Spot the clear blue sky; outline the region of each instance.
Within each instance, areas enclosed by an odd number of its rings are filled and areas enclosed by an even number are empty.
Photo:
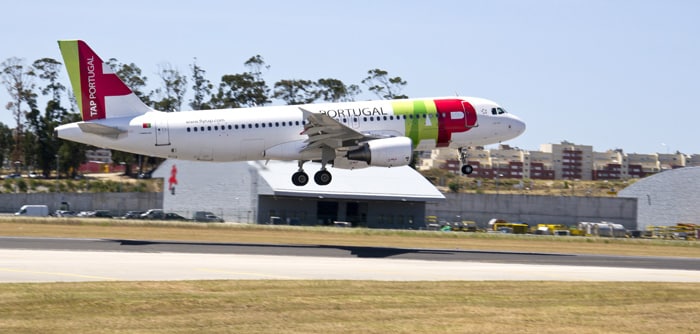
[[[66,1],[15,1],[0,5],[4,16],[0,22],[0,62],[10,57],[24,58],[28,64],[41,57],[60,58],[57,39],[85,39],[103,58],[138,64],[149,79],[149,91],[158,87],[157,65],[168,62],[187,74],[194,56],[215,85],[223,74],[244,72],[243,62],[253,55],[260,54],[271,67],[264,77],[270,86],[279,79],[314,79],[329,77],[360,85],[368,69],[381,68],[408,81],[404,93],[411,97],[458,95],[490,98],[527,122],[527,132],[509,144],[534,151],[542,144],[566,141],[593,146],[597,152],[620,147],[629,153],[675,152],[700,153],[698,97],[700,93],[700,1],[644,1],[600,0],[540,1],[379,1],[142,1],[124,0],[116,2],[70,0]],[[0,121],[14,127],[10,114],[4,107],[8,98],[3,86],[0,93]],[[370,93],[362,93],[361,99],[375,98]]]

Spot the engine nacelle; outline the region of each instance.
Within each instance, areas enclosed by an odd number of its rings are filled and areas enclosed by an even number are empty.
[[[412,155],[412,143],[410,138],[406,137],[391,137],[393,138],[377,139],[362,143],[359,148],[348,151],[347,156],[348,160],[362,161],[371,166],[381,166],[385,167],[404,166],[410,163]]]

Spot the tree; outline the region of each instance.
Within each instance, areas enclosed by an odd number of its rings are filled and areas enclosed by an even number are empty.
[[[6,160],[10,156],[12,147],[14,146],[12,135],[12,130],[6,125],[0,122],[0,164]]]
[[[213,87],[213,86],[209,80],[204,77],[206,71],[199,66],[196,62],[196,57],[193,62],[190,66],[192,72],[192,76],[193,86],[192,87],[194,96],[193,97],[189,104],[192,109],[195,110],[211,109],[211,107],[208,103],[204,102],[207,97],[210,97]]]
[[[229,108],[261,106],[271,102],[268,97],[270,89],[262,78],[262,69],[269,69],[270,66],[265,64],[264,60],[260,55],[256,55],[247,60],[244,64],[250,71],[238,74],[228,74],[222,76],[217,93],[213,95],[210,101],[212,108]]]
[[[222,76],[218,91],[210,101],[213,108],[236,108],[245,106],[247,107],[263,105],[270,102],[267,96],[268,88],[264,81],[256,80],[254,75],[249,72],[238,74],[229,74]]]
[[[402,89],[408,83],[399,77],[390,78],[387,71],[379,69],[368,70],[368,76],[362,80],[362,83],[368,86],[369,90],[378,96],[383,99],[398,99],[407,98],[407,95],[400,94]]]
[[[59,140],[53,134],[54,130],[67,115],[67,110],[61,106],[61,98],[62,94],[67,89],[59,81],[60,68],[62,64],[54,59],[48,58],[42,58],[34,62],[32,66],[34,75],[48,82],[41,90],[42,95],[47,95],[51,97],[47,103],[44,114],[42,117],[37,113],[32,113],[28,119],[31,127],[33,128],[35,136],[33,155],[34,160],[45,177],[50,176],[50,171],[54,169],[56,156],[59,146]]]
[[[333,102],[343,102],[354,101],[356,96],[360,94],[361,92],[360,88],[356,85],[346,86],[341,80],[329,78],[324,79],[320,79],[315,83],[318,90],[319,98],[324,101]]]
[[[159,66],[159,77],[161,78],[163,86],[155,91],[157,95],[161,95],[161,100],[154,103],[154,108],[164,111],[168,111],[181,110],[182,103],[186,90],[187,78],[183,75],[169,63],[164,63]]]
[[[272,97],[284,100],[289,105],[294,105],[311,103],[319,98],[319,92],[316,90],[314,82],[307,80],[280,80],[274,84],[274,92]]]
[[[24,131],[23,124],[27,114],[36,108],[36,95],[33,91],[35,87],[33,80],[33,76],[30,70],[25,67],[23,59],[13,57],[6,60],[0,64],[0,75],[3,84],[6,88],[11,99],[6,105],[6,109],[10,110],[16,123],[15,134],[14,147],[11,158],[14,161],[18,161],[23,160],[23,151],[21,145]]]
[[[263,58],[259,55],[255,55],[247,60],[244,64],[249,70],[249,73],[251,73],[256,81],[260,81],[265,82],[262,78],[262,69],[269,70],[270,66],[265,63]]]

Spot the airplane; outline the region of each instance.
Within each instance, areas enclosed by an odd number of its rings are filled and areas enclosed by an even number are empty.
[[[423,151],[443,147],[459,149],[498,143],[517,137],[525,131],[526,123],[491,100],[472,97],[448,97],[328,103],[174,112],[158,111],[144,104],[101,58],[82,40],[59,40],[59,45],[83,121],[61,125],[55,130],[59,138],[100,147],[150,156],[186,160],[221,162],[261,160],[298,161],[298,169],[290,179],[295,186],[305,186],[310,178],[303,168],[305,161],[321,162],[321,169],[313,175],[317,185],[328,185],[333,178],[327,167],[351,169],[373,166],[392,167],[409,165],[413,151]],[[470,174],[473,170],[464,154],[460,154],[463,174]]]

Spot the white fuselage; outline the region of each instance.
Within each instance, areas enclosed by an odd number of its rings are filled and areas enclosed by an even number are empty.
[[[427,150],[437,147],[449,147],[456,148],[497,143],[516,137],[524,131],[525,125],[521,120],[511,114],[490,112],[498,106],[487,100],[464,97],[473,105],[477,115],[476,124],[463,131],[450,133],[449,141],[440,141],[425,129],[435,128],[441,116],[447,118],[452,116],[434,114],[410,116],[395,114],[391,101],[382,101],[315,104],[299,106],[282,106],[173,112],[168,113],[155,111],[132,117],[108,118],[89,122],[121,130],[119,136],[108,136],[82,131],[78,124],[82,122],[63,125],[57,128],[58,137],[100,147],[145,155],[186,160],[221,161],[239,161],[269,159],[280,160],[313,160],[318,158],[313,151],[302,154],[293,148],[302,148],[308,135],[303,134],[305,121],[300,107],[315,113],[325,113],[344,125],[358,132],[388,137],[405,136],[413,138],[413,149]],[[290,149],[283,152],[270,149],[287,144]]]

